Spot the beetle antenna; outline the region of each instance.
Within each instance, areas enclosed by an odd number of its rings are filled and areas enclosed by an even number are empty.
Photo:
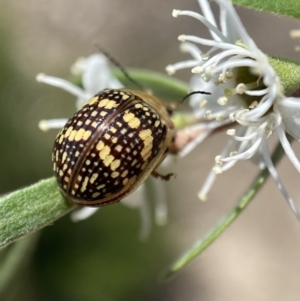
[[[195,94],[200,94],[211,95],[211,94],[210,92],[200,91],[195,91],[191,92],[183,97],[181,101],[179,102],[182,103],[186,100],[186,99]]]
[[[143,86],[132,78],[127,71],[124,66],[122,66],[120,62],[119,62],[102,46],[97,43],[96,42],[95,46],[101,53],[105,55],[110,62],[121,71],[126,78],[140,89],[144,91],[145,90]]]
[[[185,102],[186,99],[195,94],[202,94],[211,95],[211,93],[210,92],[200,91],[194,91],[192,92],[191,92],[186,95],[182,98],[180,102],[174,103],[170,103],[172,104],[167,105],[167,107],[166,107],[169,114],[171,116],[173,112],[173,110],[177,109],[181,104]]]

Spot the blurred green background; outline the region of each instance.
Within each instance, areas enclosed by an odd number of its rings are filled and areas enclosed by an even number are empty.
[[[177,173],[177,178],[166,184],[170,214],[168,224],[164,227],[154,227],[147,241],[141,242],[138,237],[140,222],[139,212],[120,205],[104,208],[88,220],[77,224],[72,223],[67,216],[42,230],[32,240],[32,245],[24,255],[24,262],[0,299],[29,301],[98,300],[112,301],[119,300],[167,300],[171,301],[188,300],[225,301],[246,300],[300,300],[300,246],[299,227],[273,182],[269,181],[253,203],[232,227],[200,257],[176,277],[167,283],[159,283],[157,279],[163,269],[197,239],[229,209],[251,181],[257,170],[249,162],[241,163],[218,180],[206,203],[199,203],[197,193],[214,161],[227,139],[223,132],[209,139],[188,156],[172,166],[171,171]],[[75,109],[73,97],[66,92],[35,82],[36,73],[42,72],[59,77],[68,77],[70,67],[77,58],[96,52],[93,42],[98,41],[125,66],[143,68],[163,72],[166,65],[188,57],[179,52],[177,38],[179,34],[194,34],[207,36],[207,32],[200,23],[185,17],[173,20],[171,13],[173,8],[199,11],[196,1],[92,0],[52,0],[0,0],[0,167],[0,193],[6,193],[51,176],[51,152],[55,131],[44,133],[36,127],[40,119],[71,117]],[[300,59],[293,49],[297,43],[289,39],[288,30],[300,27],[300,22],[239,8],[238,11],[247,29],[262,50],[270,54]],[[298,187],[299,177],[286,159],[279,166],[279,171],[290,192],[300,204]],[[188,80],[190,72],[183,72],[177,75],[184,80]],[[0,265],[4,261],[7,250],[1,252]]]

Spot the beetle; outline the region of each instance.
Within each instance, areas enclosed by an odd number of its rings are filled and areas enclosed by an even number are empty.
[[[172,142],[174,131],[174,125],[170,117],[170,110],[162,101],[146,92],[128,89],[107,89],[100,92],[89,100],[85,105],[70,118],[64,127],[58,134],[55,140],[52,154],[53,170],[60,188],[64,195],[75,204],[85,206],[99,207],[118,202],[138,188],[150,174],[168,180],[172,174],[163,176],[156,172],[156,169],[164,159]]]

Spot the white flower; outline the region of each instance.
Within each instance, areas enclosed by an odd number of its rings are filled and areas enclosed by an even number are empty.
[[[63,79],[50,76],[41,73],[37,75],[37,81],[61,88],[69,92],[77,97],[76,106],[77,110],[81,108],[88,100],[100,91],[106,88],[123,88],[122,84],[112,75],[108,62],[105,56],[101,54],[95,54],[85,58],[79,58],[71,68],[71,73],[82,76],[82,83],[83,89]],[[151,228],[151,222],[149,206],[147,202],[147,195],[146,186],[144,183],[142,186],[129,196],[122,200],[120,203],[132,208],[139,209],[142,223],[140,231],[140,238],[147,238]],[[167,221],[167,209],[165,193],[160,181],[155,182],[155,190],[154,194],[157,201],[155,209],[156,224],[161,225]],[[68,119],[53,119],[49,120],[44,120],[40,121],[39,126],[41,130],[45,131],[52,129],[62,128],[66,123]],[[73,221],[78,221],[83,220],[89,217],[96,212],[99,208],[85,207],[73,213],[71,217]]]
[[[266,140],[272,133],[276,131],[287,155],[300,173],[300,164],[293,151],[282,127],[298,140],[300,140],[300,110],[299,99],[284,96],[279,78],[270,64],[266,55],[261,52],[247,33],[229,0],[215,0],[220,8],[220,17],[219,26],[213,15],[209,2],[205,0],[198,0],[203,15],[194,12],[174,10],[172,16],[189,16],[198,20],[206,26],[211,36],[209,39],[188,35],[182,35],[178,38],[182,43],[181,50],[190,53],[193,59],[170,65],[166,68],[170,75],[180,69],[191,68],[193,75],[190,86],[191,91],[203,90],[213,94],[210,95],[196,94],[191,96],[190,103],[196,116],[199,120],[200,138],[194,140],[183,149],[183,155],[190,151],[212,131],[217,128],[235,122],[239,124],[238,130],[230,129],[226,132],[231,138],[223,151],[216,157],[214,166],[199,194],[200,199],[205,200],[217,175],[229,169],[238,161],[251,159],[261,167],[267,166],[276,183],[298,219],[300,219],[300,215],[278,176],[277,172],[272,163]],[[206,47],[205,51],[201,50],[202,46]]]

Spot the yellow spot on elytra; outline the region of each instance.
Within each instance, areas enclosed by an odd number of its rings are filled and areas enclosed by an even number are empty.
[[[64,163],[67,157],[67,153],[65,152],[64,151],[62,158],[62,163]]]
[[[138,118],[134,118],[133,120],[128,123],[129,127],[134,128],[138,128],[140,125],[140,120]]]
[[[98,101],[98,97],[92,97],[88,102],[89,105],[91,105],[97,102]]]
[[[99,196],[101,194],[98,192],[96,192],[92,194],[92,197],[95,198]]]
[[[140,123],[140,120],[138,118],[137,119],[133,113],[128,112],[124,114],[123,119],[124,121],[128,123],[129,127],[134,128],[135,128],[139,127]]]
[[[105,187],[105,184],[100,184],[102,185],[97,186],[98,191],[99,190]]]
[[[127,131],[126,127],[125,129],[124,127],[121,131],[121,134],[124,135]]]
[[[112,178],[115,178],[119,176],[119,172],[113,172],[111,175]]]
[[[92,127],[96,128],[98,125],[98,123],[94,121],[91,125]]]
[[[68,183],[70,178],[67,176],[65,176],[64,180],[67,184]]]
[[[84,180],[81,187],[80,191],[83,192],[85,191],[89,180],[89,177],[86,176],[84,179]]]
[[[113,100],[109,101],[105,106],[105,109],[111,109],[116,107],[119,105],[114,101]]]
[[[99,155],[102,160],[105,160],[108,155],[109,155],[111,150],[109,146],[105,145],[101,151],[100,151]]]
[[[69,127],[66,132],[65,134],[65,138],[69,137],[69,136],[73,129],[73,127]]]
[[[85,130],[81,128],[81,129],[78,130],[76,134],[74,139],[76,140],[74,141],[80,141],[82,139],[85,132]]]
[[[118,130],[116,128],[112,127],[111,126],[110,130],[113,134],[114,133]]]
[[[65,171],[68,167],[67,163],[66,165],[65,163],[63,166],[63,171]]]
[[[107,115],[107,112],[105,111],[103,111],[99,114],[103,117]]]
[[[99,151],[103,149],[105,145],[103,142],[104,141],[99,141],[96,146],[96,149]]]
[[[107,133],[105,133],[104,138],[108,140],[109,139],[111,138],[111,135]]]
[[[136,109],[141,108],[144,106],[142,104],[138,103],[139,104],[135,104],[135,108],[138,108]]]
[[[94,175],[93,173],[90,179],[90,183],[92,183],[92,185],[97,178],[98,177],[98,173],[94,173]]]
[[[120,145],[117,145],[115,148],[116,151],[121,152],[122,148],[124,148]]]
[[[120,127],[122,127],[122,123],[120,122],[115,123]]]
[[[56,168],[56,163],[54,163],[53,165],[53,169],[55,172]]]
[[[59,144],[61,144],[62,143],[64,139],[64,135],[61,135],[59,139]]]
[[[79,151],[76,151],[75,156],[78,157],[80,153]]]
[[[92,118],[93,117],[97,116],[98,112],[97,111],[93,111],[91,114]]]
[[[77,179],[80,183],[82,179],[82,176],[78,175],[77,178]]]
[[[148,144],[144,146],[143,150],[141,151],[141,155],[143,159],[144,160],[146,161],[151,155],[152,143],[153,138],[152,137],[151,143]]]
[[[71,193],[73,195],[75,195],[75,190],[72,190]]]
[[[86,125],[89,125],[91,122],[90,118],[89,120],[88,118],[85,122]]]
[[[124,187],[126,185],[129,180],[128,178],[125,178],[122,183],[123,183]]]
[[[77,189],[79,188],[79,185],[77,183],[73,186]]]
[[[103,99],[99,102],[98,107],[102,107],[106,106],[106,104],[111,100],[107,99]]]
[[[79,126],[81,126],[83,122],[82,121],[78,121],[77,124]]]
[[[126,177],[128,173],[128,170],[127,170],[123,171],[123,173],[121,175],[121,177]]]
[[[143,141],[147,140],[152,134],[151,130],[149,129],[144,130],[140,131],[139,136]]]
[[[150,129],[146,129],[148,130],[143,130],[139,133],[139,137],[143,140],[144,146],[144,147],[141,152],[141,155],[144,161],[146,161],[151,155],[151,150],[153,146],[153,138],[152,133]]]
[[[92,132],[88,130],[89,131],[85,131],[83,135],[83,140],[85,140],[85,141],[89,138],[92,133]]]
[[[123,100],[126,100],[130,97],[126,94],[124,94],[122,97]]]
[[[62,170],[59,171],[59,176],[62,177],[63,175],[64,174]]]
[[[117,137],[114,137],[111,139],[112,143],[117,143],[118,139]]]
[[[158,127],[160,125],[160,121],[159,120],[155,121],[155,125],[154,123],[155,127]]]
[[[86,141],[90,136],[92,132],[90,131],[85,131],[85,130],[81,128],[81,129],[78,130],[75,136],[75,141],[79,141],[83,139],[84,140]]]
[[[73,141],[77,133],[77,131],[76,130],[72,130],[68,138],[70,141]]]
[[[110,166],[111,170],[115,171],[120,165],[121,161],[117,159],[118,160],[114,160],[111,164]]]
[[[106,156],[103,162],[105,166],[109,166],[114,160],[114,156],[110,155]]]
[[[134,113],[128,112],[124,114],[123,119],[124,121],[128,123],[129,122],[135,118],[135,115],[133,114]]]

